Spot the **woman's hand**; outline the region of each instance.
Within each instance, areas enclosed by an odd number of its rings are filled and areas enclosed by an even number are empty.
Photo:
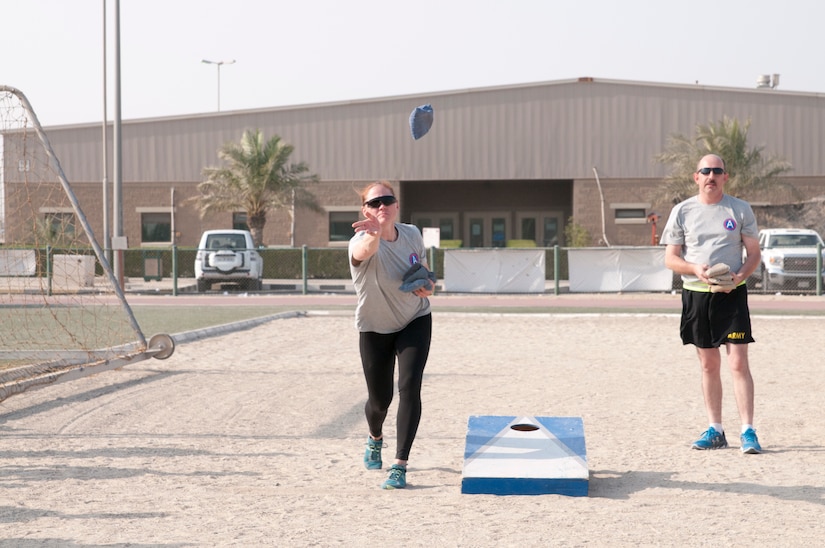
[[[381,227],[375,215],[368,211],[365,211],[365,219],[356,221],[352,226],[356,233],[362,231],[372,235],[378,235],[380,231]]]
[[[417,289],[412,292],[415,295],[421,298],[425,298],[430,296],[434,294],[435,289],[435,285],[431,280],[428,284]]]

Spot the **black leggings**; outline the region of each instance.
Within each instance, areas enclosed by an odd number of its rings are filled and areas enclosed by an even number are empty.
[[[365,413],[370,433],[376,438],[382,436],[382,427],[394,394],[393,384],[395,360],[397,355],[399,375],[398,381],[399,401],[397,416],[397,448],[395,458],[399,460],[407,460],[419,425],[421,414],[421,390],[424,370],[429,352],[432,329],[432,315],[428,314],[414,320],[400,331],[389,334],[381,334],[373,332],[361,332],[359,342],[362,363],[368,391],[368,399],[365,406]]]

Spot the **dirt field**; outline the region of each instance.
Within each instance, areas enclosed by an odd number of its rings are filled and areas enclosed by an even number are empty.
[[[738,449],[738,423],[729,376],[725,370],[725,421],[731,448],[707,452],[690,450],[690,443],[706,428],[695,352],[678,341],[678,316],[670,312],[635,314],[460,314],[439,307],[435,300],[433,347],[425,376],[423,418],[411,457],[406,491],[380,491],[385,473],[363,469],[365,391],[351,311],[281,320],[179,346],[168,361],[148,360],[113,371],[15,396],[0,404],[0,538],[3,546],[428,546],[669,546],[740,545],[801,546],[818,544],[825,534],[825,455],[822,402],[825,385],[820,349],[825,317],[755,316],[751,355],[756,387],[756,426],[766,452],[743,456]],[[467,420],[470,415],[582,416],[590,475],[588,497],[463,495],[460,491]],[[391,456],[394,450],[394,405],[385,429]]]

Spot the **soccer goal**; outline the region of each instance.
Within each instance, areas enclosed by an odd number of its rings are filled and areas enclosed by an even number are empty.
[[[12,87],[0,85],[0,401],[24,391],[86,376],[151,357],[165,359],[174,352],[174,341],[167,335],[155,335],[147,341],[136,320],[103,250],[97,240],[28,100],[22,92]]]

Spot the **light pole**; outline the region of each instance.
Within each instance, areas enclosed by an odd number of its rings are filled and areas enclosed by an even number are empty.
[[[229,61],[215,61],[203,59],[201,63],[208,64],[212,64],[217,66],[217,110],[220,111],[220,70],[222,65],[227,64],[233,64],[236,62],[234,59]]]
[[[102,103],[103,111],[102,133],[103,149],[103,166],[102,189],[103,215],[103,237],[105,256],[111,267],[113,263],[113,258],[111,250],[110,209],[108,169],[108,156],[109,152],[108,141],[107,116],[107,27],[106,0],[102,0],[103,28],[103,42],[102,46],[103,56],[103,61],[102,65],[103,73],[102,77],[103,81],[103,99]]]
[[[114,231],[112,249],[117,251],[113,254],[114,261],[114,274],[121,289],[125,289],[124,250],[128,249],[128,241],[124,234],[122,184],[122,114],[121,101],[122,97],[121,88],[120,10],[120,0],[115,0],[114,7],[114,43],[115,47],[114,54],[115,69],[114,80],[114,101],[113,142],[113,227]]]

